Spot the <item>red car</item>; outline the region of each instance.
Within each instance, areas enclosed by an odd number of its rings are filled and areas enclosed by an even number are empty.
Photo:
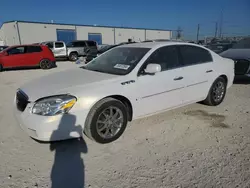
[[[49,69],[55,66],[55,58],[52,52],[47,46],[39,45],[21,45],[19,46],[12,46],[0,52],[0,71],[7,68],[26,67],[37,67],[37,66],[43,69]]]

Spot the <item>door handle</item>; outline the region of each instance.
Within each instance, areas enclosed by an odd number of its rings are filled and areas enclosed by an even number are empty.
[[[178,80],[182,80],[184,78],[181,76],[173,79],[177,81]]]
[[[214,72],[213,71],[213,70],[207,70],[206,73]]]

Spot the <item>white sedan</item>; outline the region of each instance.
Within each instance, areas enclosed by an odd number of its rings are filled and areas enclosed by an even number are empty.
[[[106,52],[82,67],[56,73],[34,80],[18,89],[15,99],[14,110],[16,116],[22,128],[32,137],[38,140],[45,141],[61,140],[76,137],[81,137],[83,132],[91,139],[99,143],[109,143],[119,138],[126,128],[128,121],[144,117],[190,104],[202,101],[206,104],[214,106],[219,105],[224,99],[227,89],[232,85],[234,77],[234,61],[224,58],[201,46],[189,43],[173,42],[155,42],[153,43],[138,43],[120,46]]]

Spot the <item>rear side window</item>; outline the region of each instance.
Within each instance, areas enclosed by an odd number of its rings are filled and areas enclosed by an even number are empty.
[[[64,47],[64,44],[61,42],[55,42],[55,48],[60,48]]]
[[[184,46],[180,46],[180,51],[182,59],[184,66],[194,65],[203,63],[212,62],[212,57],[209,51],[206,50],[202,48],[194,46],[182,45]]]
[[[42,50],[40,46],[27,46],[26,49],[26,53],[32,53],[37,52],[41,52]]]
[[[86,45],[84,41],[76,41],[78,42],[73,42],[68,45],[70,47],[86,47]]]
[[[92,41],[86,41],[88,46],[91,47],[96,46],[96,42]]]

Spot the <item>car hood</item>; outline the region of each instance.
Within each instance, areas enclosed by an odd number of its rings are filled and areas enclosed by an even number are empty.
[[[90,71],[80,68],[76,68],[78,69],[70,69],[72,70],[63,71],[51,74],[39,78],[27,83],[20,88],[29,98],[29,101],[35,101],[41,98],[54,95],[57,95],[70,93],[71,89],[69,88],[75,88],[81,86],[86,86],[95,83],[100,83],[120,76]]]
[[[231,49],[227,50],[219,54],[223,57],[233,59],[250,59],[250,49]]]

